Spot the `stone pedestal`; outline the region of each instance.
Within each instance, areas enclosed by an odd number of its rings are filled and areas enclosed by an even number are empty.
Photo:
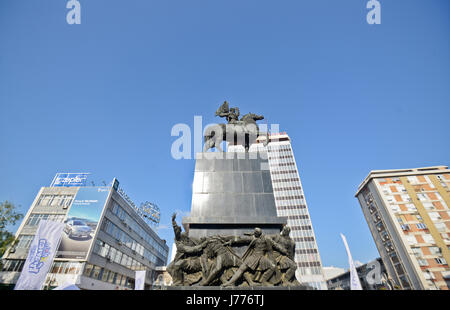
[[[184,217],[182,221],[184,227],[191,237],[197,238],[215,235],[227,236],[232,235],[241,235],[252,232],[256,226],[261,228],[264,234],[278,234],[287,222],[286,217],[277,217],[272,185],[266,153],[241,152],[213,153],[197,153],[193,186],[191,213],[189,217]]]

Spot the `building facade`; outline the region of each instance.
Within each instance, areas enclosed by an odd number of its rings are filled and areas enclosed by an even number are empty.
[[[387,282],[387,277],[384,276],[386,272],[381,258],[377,258],[377,259],[366,264],[356,267],[357,274],[363,290],[378,290],[395,289],[392,287],[388,289],[389,285]],[[327,280],[327,285],[329,290],[351,290],[351,281],[350,271],[346,271],[328,279]]]
[[[325,280],[327,281],[340,275],[345,273],[347,271],[343,268],[342,268],[331,266],[325,266],[321,269],[323,269]]]
[[[66,223],[60,245],[53,264],[47,276],[45,287],[54,287],[67,283],[74,283],[82,289],[100,289],[104,290],[123,289],[134,289],[135,270],[146,270],[146,289],[150,288],[156,276],[155,270],[159,266],[163,266],[167,263],[168,249],[165,240],[160,239],[150,226],[138,213],[135,207],[131,205],[128,198],[121,194],[114,182],[109,186],[72,186],[68,184],[54,186],[52,181],[52,186],[41,188],[16,233],[17,243],[6,251],[2,259],[2,269],[0,273],[0,284],[13,287],[17,281],[28,254],[29,247],[33,239],[40,221],[47,220]]]
[[[450,271],[448,263],[450,258],[450,170],[445,166],[419,168],[399,170],[383,170],[371,171],[359,187],[356,195],[389,277],[402,289],[435,289],[448,290],[450,285]]]
[[[267,168],[270,172],[277,213],[281,217],[287,217],[287,224],[291,229],[290,237],[295,241],[296,248],[295,261],[298,267],[296,273],[297,280],[301,283],[306,284],[320,290],[326,290],[327,288],[322,267],[322,264],[310,216],[293,150],[291,144],[290,137],[284,132],[274,134],[269,134],[269,144],[264,147],[264,143],[267,138],[264,134],[257,138],[258,143],[252,146],[267,151],[268,161],[268,166]]]

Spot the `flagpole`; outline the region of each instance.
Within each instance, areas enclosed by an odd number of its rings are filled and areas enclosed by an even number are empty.
[[[356,268],[353,261],[349,247],[346,238],[341,232],[341,236],[343,240],[347,252],[350,268],[350,289],[353,290],[362,290],[362,288],[357,272]]]

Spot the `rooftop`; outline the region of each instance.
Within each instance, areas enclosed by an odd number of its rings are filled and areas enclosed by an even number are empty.
[[[432,166],[430,167],[425,167],[405,169],[378,170],[372,170],[364,180],[358,187],[358,190],[355,195],[356,197],[364,187],[374,178],[396,177],[403,176],[423,175],[430,174],[450,173],[448,166]]]

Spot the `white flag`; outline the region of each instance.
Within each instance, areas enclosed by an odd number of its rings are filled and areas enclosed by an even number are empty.
[[[348,256],[350,268],[350,289],[353,290],[362,290],[362,287],[360,282],[359,279],[356,268],[353,261],[345,236],[341,233],[341,236],[343,240]]]
[[[139,270],[141,271],[136,271],[135,280],[135,290],[144,290],[145,281],[146,271],[144,270]]]
[[[17,282],[14,290],[40,290],[44,283],[48,272],[52,264],[61,239],[62,231],[64,227],[63,223],[41,220],[32,243],[31,244],[27,259],[24,264],[23,269]]]

